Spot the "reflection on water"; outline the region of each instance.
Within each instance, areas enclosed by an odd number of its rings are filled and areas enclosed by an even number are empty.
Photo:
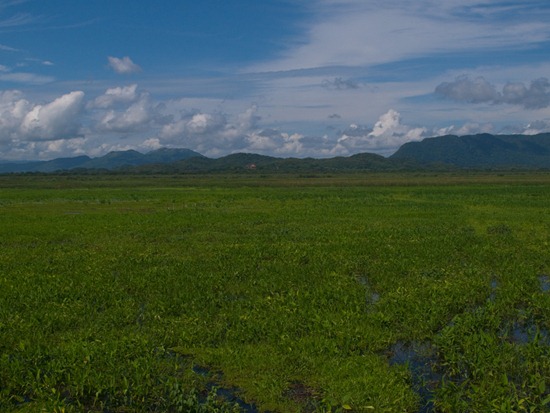
[[[406,343],[399,341],[392,346],[389,361],[390,365],[403,365],[407,366],[410,372],[414,391],[419,395],[421,402],[419,413],[430,413],[434,411],[433,401],[435,388],[438,382],[442,379],[442,375],[435,370],[436,360],[435,355],[429,342],[420,342]]]
[[[240,390],[238,388],[234,387],[229,388],[220,386],[220,382],[222,378],[222,373],[218,372],[214,374],[209,368],[198,365],[193,365],[192,370],[197,374],[203,377],[212,379],[206,385],[206,389],[209,393],[215,391],[216,396],[234,405],[238,406],[240,412],[247,413],[259,413],[259,411],[255,405],[246,402],[237,396]],[[200,401],[202,403],[206,402],[206,398]]]
[[[366,293],[366,302],[367,306],[369,306],[375,304],[380,300],[380,296],[377,292],[373,290],[369,283],[368,278],[365,276],[360,275],[356,277],[358,283],[365,287]]]
[[[540,275],[539,278],[540,287],[542,292],[549,292],[550,290],[550,277],[547,275]]]
[[[496,293],[498,286],[498,281],[494,278],[493,278],[490,283],[491,293],[488,299],[488,301],[492,301],[491,302],[495,301],[496,297]]]

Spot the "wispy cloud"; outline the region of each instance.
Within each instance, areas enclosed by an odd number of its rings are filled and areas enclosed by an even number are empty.
[[[10,73],[0,73],[0,81],[36,85],[49,83],[54,81],[55,79],[54,77],[35,74],[36,73],[16,72]]]
[[[14,52],[18,52],[21,50],[2,44],[0,44],[0,50],[5,51]]]
[[[502,2],[490,1],[444,1],[428,0],[420,2],[412,2],[404,0],[380,1],[346,0],[342,1],[320,0],[311,5],[313,16],[308,25],[305,40],[300,38],[276,59],[252,66],[251,71],[276,71],[344,65],[353,66],[368,66],[441,53],[492,49],[525,48],[550,39],[550,27],[547,23],[549,15],[548,8],[538,9],[535,2],[529,2],[529,6],[522,6],[521,2],[513,3],[514,8],[502,9]]]
[[[322,85],[325,88],[331,90],[339,90],[358,89],[362,86],[360,83],[352,79],[345,79],[341,77],[336,77],[330,80],[327,79],[323,80]]]
[[[31,24],[36,21],[35,17],[29,14],[25,13],[19,13],[9,17],[0,18],[0,29],[8,29],[27,25]]]

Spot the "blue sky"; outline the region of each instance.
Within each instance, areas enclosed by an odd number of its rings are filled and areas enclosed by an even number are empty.
[[[504,1],[484,0],[205,0],[130,1],[126,0],[0,0],[0,159],[45,159],[86,154],[95,157],[113,150],[135,149],[144,152],[161,147],[186,147],[216,158],[234,152],[252,152],[283,157],[326,157],[371,152],[389,155],[405,142],[446,134],[503,133],[537,133],[550,131],[550,4],[545,0]]]

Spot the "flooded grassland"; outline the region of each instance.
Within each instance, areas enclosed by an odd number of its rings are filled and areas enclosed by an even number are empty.
[[[340,180],[333,177],[299,178],[153,178],[100,180],[42,177],[44,186],[28,177],[3,177],[0,181],[0,411],[193,412],[209,411],[288,412],[427,412],[546,411],[550,409],[550,177],[524,174],[515,179],[498,176],[409,179],[405,176]]]

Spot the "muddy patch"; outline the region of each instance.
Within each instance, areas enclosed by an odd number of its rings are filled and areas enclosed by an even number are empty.
[[[303,406],[303,412],[314,412],[318,410],[320,402],[322,398],[318,391],[311,387],[306,385],[303,383],[297,381],[291,383],[287,389],[283,394],[284,397],[291,400],[296,403]]]

